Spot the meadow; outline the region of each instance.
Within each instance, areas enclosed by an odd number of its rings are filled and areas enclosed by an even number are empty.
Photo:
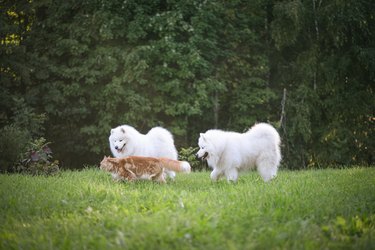
[[[354,167],[346,169],[309,170],[301,171],[280,171],[278,177],[270,183],[264,183],[255,171],[240,176],[238,183],[230,184],[223,181],[211,183],[208,172],[194,172],[190,174],[178,174],[175,181],[162,184],[144,181],[133,183],[114,183],[109,174],[92,167],[81,171],[64,171],[57,175],[49,177],[12,174],[0,174],[0,249],[375,249],[375,168]]]

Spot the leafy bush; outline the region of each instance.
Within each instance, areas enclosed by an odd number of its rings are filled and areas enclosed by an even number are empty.
[[[12,125],[8,125],[0,129],[0,156],[1,154],[0,163],[0,172],[4,172],[12,170],[13,166],[20,160],[20,157],[25,150],[28,144],[31,139],[31,137],[28,131],[19,129],[17,126]]]
[[[48,145],[51,143],[46,142],[45,138],[41,137],[41,138],[35,140],[30,143],[21,160],[19,164],[17,165],[15,170],[18,172],[25,173],[33,175],[50,175],[55,174],[59,171],[58,160],[52,161],[52,151]]]
[[[0,162],[0,172],[17,171],[18,165],[16,164],[22,160],[33,138],[38,138],[42,136],[44,129],[43,124],[47,118],[45,114],[38,114],[33,107],[26,102],[25,98],[13,96],[6,99],[2,101],[1,105],[5,105],[7,112],[0,112],[0,153],[1,157]],[[4,95],[0,96],[4,99]]]
[[[200,171],[207,170],[208,168],[206,163],[198,160],[197,158],[196,160],[195,154],[198,148],[189,147],[187,148],[181,148],[180,152],[179,153],[179,158],[181,161],[185,161],[189,162],[194,172],[195,171]]]

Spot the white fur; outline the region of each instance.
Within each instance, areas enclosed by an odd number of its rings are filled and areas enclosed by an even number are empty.
[[[167,130],[161,127],[155,127],[150,130],[147,134],[143,134],[139,133],[136,129],[128,125],[123,125],[115,128],[111,129],[111,133],[109,137],[110,148],[113,156],[117,158],[131,156],[160,157],[171,158],[169,159],[177,160],[178,155],[174,143],[173,137],[171,133]],[[169,177],[174,178],[175,176],[175,172],[167,170],[165,170]]]
[[[143,174],[143,175],[139,177],[139,179],[144,180],[151,180],[151,177],[155,176],[154,175],[148,174]]]
[[[276,176],[279,164],[281,160],[280,145],[280,137],[277,131],[271,125],[264,123],[260,123],[253,126],[251,129],[244,133],[228,132],[220,130],[209,130],[203,134],[201,132],[198,144],[200,148],[196,156],[202,159],[205,155],[209,166],[214,169],[211,174],[211,179],[216,182],[220,177],[225,176],[228,181],[237,181],[238,177],[238,172],[242,170],[252,169],[256,167],[258,172],[266,183]]]
[[[190,164],[186,161],[182,161],[181,164],[181,168],[184,170],[181,172],[189,173],[191,172],[191,168]]]

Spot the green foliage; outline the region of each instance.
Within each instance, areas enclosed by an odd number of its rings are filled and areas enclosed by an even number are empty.
[[[0,156],[1,154],[0,163],[0,171],[3,172],[14,170],[13,169],[16,164],[21,158],[22,153],[25,152],[27,145],[31,138],[30,133],[26,130],[21,129],[13,125],[9,125],[0,129]]]
[[[26,130],[30,133],[32,137],[38,137],[43,135],[44,129],[44,123],[46,120],[45,114],[37,114],[34,108],[26,103],[23,97],[19,98],[14,98],[12,101],[13,105],[11,109],[12,113],[11,120],[11,124],[21,129]]]
[[[34,108],[27,103],[23,97],[13,97],[5,104],[10,106],[8,113],[3,113],[3,117],[0,116],[0,123],[1,127],[0,132],[0,153],[1,157],[0,162],[0,172],[9,171],[14,171],[18,162],[22,160],[22,156],[27,149],[28,145],[31,143],[33,138],[38,138],[43,135],[44,129],[44,123],[46,119],[45,114],[37,114]]]
[[[224,181],[212,184],[208,172],[195,172],[188,174],[178,174],[175,181],[163,185],[148,181],[141,181],[133,183],[115,183],[108,173],[93,168],[80,171],[62,171],[59,175],[46,178],[42,176],[13,175],[0,175],[0,249],[24,248],[39,249],[218,249],[375,249],[374,192],[375,168],[354,168],[335,170],[280,171],[277,178],[269,183],[264,183],[256,171],[241,175],[237,185],[229,184]]]
[[[49,146],[50,143],[43,138],[39,138],[29,143],[28,147],[23,154],[19,164],[15,166],[15,171],[21,173],[29,174],[34,175],[52,175],[59,172],[58,160],[52,161],[52,152]]]
[[[304,7],[302,2],[298,0],[292,0],[294,1],[276,2],[273,11],[274,19],[271,26],[272,31],[271,33],[272,37],[275,42],[276,48],[280,48],[293,45],[297,42],[300,31],[303,27]]]
[[[330,222],[330,224],[322,226],[323,231],[325,232],[330,239],[334,240],[338,240],[343,242],[347,242],[347,244],[351,244],[353,242],[353,238],[360,237],[367,234],[369,231],[374,230],[375,224],[375,218],[373,215],[368,217],[367,216],[361,217],[357,215],[347,219],[341,216],[337,216],[337,218]]]
[[[26,0],[15,1],[9,0],[1,1],[0,10],[1,15],[0,20],[0,71],[1,77],[0,96],[3,97],[3,94],[14,94],[12,90],[25,86],[24,83],[30,83],[30,70],[27,58],[26,48],[22,42],[26,39],[32,23],[33,15],[32,17],[33,10],[30,1]],[[8,100],[9,96],[5,100],[1,98],[0,103],[3,104],[3,101]],[[2,115],[3,111],[1,109],[0,114]]]
[[[284,1],[239,1],[127,1],[117,0],[104,2],[95,0],[78,1],[19,1],[5,0],[0,7],[0,77],[0,128],[13,123],[22,129],[29,130],[33,138],[44,137],[53,142],[54,155],[66,166],[73,167],[96,162],[102,155],[109,153],[108,134],[110,129],[120,124],[129,124],[144,132],[159,124],[172,131],[178,148],[195,147],[198,134],[212,127],[242,132],[257,122],[266,121],[276,125],[280,119],[282,91],[287,90],[283,123],[279,125],[283,143],[284,164],[289,168],[302,168],[334,164],[372,164],[374,160],[372,153],[375,149],[373,122],[375,67],[375,21],[372,1],[300,1],[296,0]]]
[[[282,58],[273,70],[288,91],[286,114],[287,118],[283,133],[284,149],[284,159],[291,168],[312,167],[322,164],[337,164],[346,165],[356,163],[373,164],[373,157],[370,152],[374,150],[374,143],[370,138],[374,136],[373,122],[371,107],[375,104],[373,96],[375,79],[369,67],[365,66],[371,64],[371,60],[362,60],[361,52],[365,48],[374,48],[375,44],[370,37],[374,38],[375,34],[369,27],[375,25],[374,16],[366,9],[374,7],[368,2],[356,2],[346,1],[326,2],[312,1],[301,4],[297,1],[279,2],[274,10],[275,18],[272,32],[277,43],[275,54],[275,58]],[[289,20],[282,21],[279,17],[287,17],[305,28],[295,29],[288,24]],[[281,27],[293,33],[284,36]],[[372,50],[366,50],[365,54],[370,55]],[[295,4],[300,6],[294,9]]]
[[[192,171],[200,171],[207,170],[207,164],[197,159],[195,155],[198,149],[197,147],[189,147],[187,148],[181,148],[179,152],[179,160],[182,161],[187,161],[191,165]]]

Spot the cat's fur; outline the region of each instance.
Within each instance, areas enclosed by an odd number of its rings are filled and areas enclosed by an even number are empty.
[[[100,164],[100,169],[110,172],[115,180],[120,181],[124,180],[131,181],[142,179],[153,180],[161,183],[165,183],[166,181],[163,173],[164,169],[171,170],[177,172],[185,172],[189,173],[191,170],[190,164],[185,161],[179,161],[166,158],[145,157],[137,156],[132,156],[121,158],[116,158],[108,157],[104,156],[104,157]]]

